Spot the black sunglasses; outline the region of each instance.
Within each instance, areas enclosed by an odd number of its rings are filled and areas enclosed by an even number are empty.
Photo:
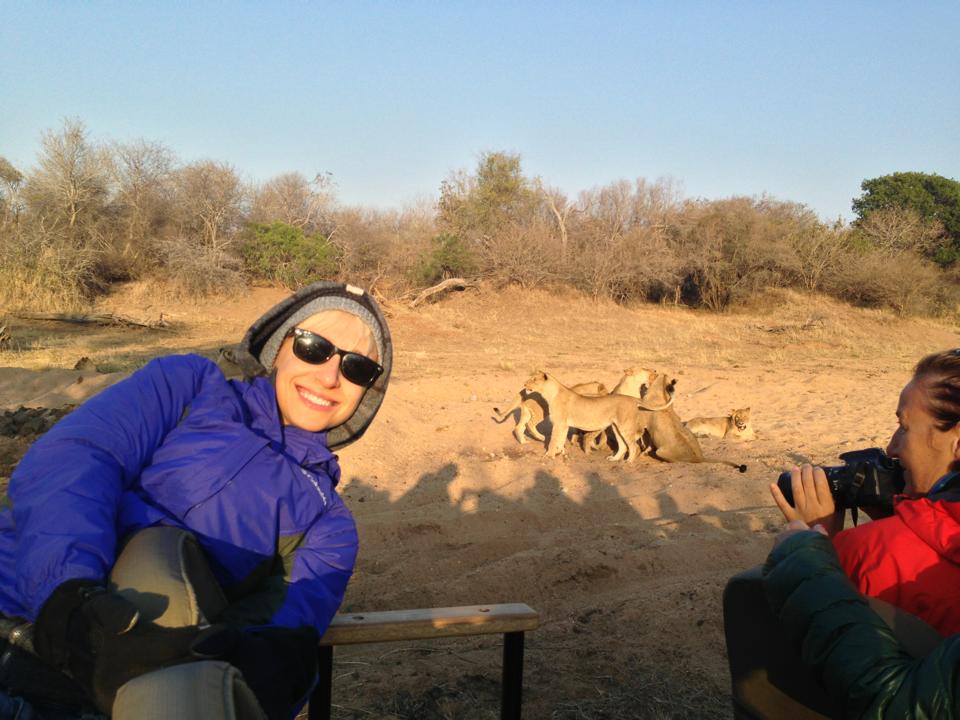
[[[382,373],[384,369],[380,364],[362,354],[341,350],[323,336],[300,328],[294,328],[286,335],[293,338],[293,353],[299,359],[310,364],[319,365],[325,363],[336,354],[340,356],[340,373],[350,382],[363,387],[370,387]]]

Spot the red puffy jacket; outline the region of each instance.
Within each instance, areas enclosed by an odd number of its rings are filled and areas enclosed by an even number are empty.
[[[863,594],[886,601],[922,618],[945,636],[960,633],[960,502],[930,500],[926,498],[898,498],[892,517],[867,523],[838,533],[833,540],[842,565],[853,582]]]

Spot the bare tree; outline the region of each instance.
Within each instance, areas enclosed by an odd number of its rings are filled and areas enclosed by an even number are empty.
[[[251,220],[262,223],[281,222],[301,229],[308,233],[319,231],[325,234],[330,230],[335,200],[334,187],[331,175],[318,173],[313,179],[308,181],[302,174],[294,172],[283,174],[271,179],[254,192],[251,211]]]
[[[71,241],[81,244],[86,240],[98,213],[103,209],[107,198],[109,161],[105,153],[89,141],[86,129],[81,121],[67,119],[59,132],[45,131],[42,136],[38,166],[30,176],[25,189],[26,200],[31,211],[38,219],[42,230],[52,231],[63,228]]]
[[[867,238],[873,246],[888,253],[911,252],[928,256],[932,254],[945,236],[945,228],[941,222],[924,219],[916,209],[903,207],[889,207],[874,210],[866,214],[857,224],[857,228],[861,235]]]
[[[129,266],[139,266],[166,225],[173,222],[173,195],[174,153],[160,143],[139,140],[131,143],[113,145],[112,175],[115,186],[114,200],[123,232],[115,233],[113,244],[119,260]]]
[[[671,218],[680,208],[680,196],[669,179],[662,179],[652,184],[639,177],[632,184],[626,180],[619,180],[604,186],[583,192],[579,195],[578,206],[583,215],[581,221],[597,241],[612,243],[633,229],[640,228],[664,230]]]
[[[849,247],[849,230],[841,227],[829,228],[818,222],[814,222],[803,228],[799,229],[789,237],[795,254],[796,264],[793,272],[804,289],[811,291],[823,289],[825,280],[842,264],[848,253]]]
[[[0,209],[2,209],[2,221],[0,227],[17,226],[22,208],[21,189],[24,177],[6,158],[0,156]]]
[[[545,202],[557,223],[560,245],[560,264],[566,264],[569,241],[567,222],[570,214],[577,211],[576,207],[571,203],[561,191],[553,188],[545,188],[538,180],[538,187]]]
[[[396,225],[394,218],[395,213],[363,207],[344,207],[338,209],[336,213],[337,233],[331,238],[340,255],[341,271],[351,277],[356,277],[365,281],[380,274],[389,261]]]
[[[241,180],[229,164],[210,161],[200,161],[182,168],[176,175],[177,200],[182,213],[182,226],[185,235],[199,242],[212,256],[219,266],[226,250],[232,242],[241,222],[243,209],[244,191]]]

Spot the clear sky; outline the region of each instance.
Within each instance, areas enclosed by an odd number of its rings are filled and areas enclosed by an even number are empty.
[[[0,0],[0,154],[25,170],[35,161],[41,130],[58,127],[65,116],[82,119],[95,140],[153,139],[167,144],[183,162],[206,158],[230,162],[250,181],[289,171],[332,173],[341,202],[393,208],[437,193],[441,180],[456,168],[472,169],[483,150],[519,152],[526,173],[570,194],[623,178],[673,178],[688,198],[762,194],[806,204],[825,219],[848,218],[862,179],[899,171],[933,172],[960,180],[960,1],[701,2],[399,2],[49,2]]]

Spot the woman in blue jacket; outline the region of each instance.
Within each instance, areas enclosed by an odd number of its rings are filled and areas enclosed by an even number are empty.
[[[341,472],[333,451],[361,437],[380,407],[390,374],[392,347],[387,326],[374,301],[358,287],[316,282],[271,309],[249,329],[234,357],[249,377],[230,381],[213,362],[194,355],[162,357],[78,407],[35,444],[14,472],[0,518],[0,613],[15,626],[12,646],[35,651],[46,666],[71,675],[104,712],[110,712],[116,690],[127,681],[156,668],[201,658],[219,658],[238,668],[270,717],[285,717],[296,710],[313,681],[315,645],[341,603],[356,558],[357,534],[353,518],[335,491]]]

